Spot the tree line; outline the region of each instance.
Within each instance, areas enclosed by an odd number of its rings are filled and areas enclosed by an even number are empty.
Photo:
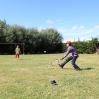
[[[39,31],[38,29],[34,28],[27,28],[23,26],[15,25],[11,25],[7,24],[5,20],[0,20],[0,54],[14,54],[15,48],[17,44],[19,45],[21,49],[21,53],[29,54],[40,53],[45,53],[43,52],[50,53],[58,53],[65,52],[67,48],[66,49],[66,44],[64,43],[62,43],[63,38],[61,34],[55,29],[52,28],[46,29]],[[99,42],[98,38],[92,38],[91,40],[87,41],[79,41],[73,42],[73,45],[77,48],[78,52],[83,54],[85,53],[90,54],[95,53],[98,48],[99,50]],[[23,48],[24,46],[24,50]]]
[[[23,26],[15,25],[11,25],[7,24],[5,20],[0,20],[0,54],[13,54],[14,52],[15,47],[18,43],[21,48],[21,52],[24,53],[22,52],[23,50],[23,43],[24,45],[24,52],[25,54],[42,53],[45,51],[48,53],[62,52],[62,48],[63,44],[62,43],[62,39],[63,39],[61,34],[56,30],[52,28],[46,29],[39,31],[38,29],[34,28],[27,28]]]

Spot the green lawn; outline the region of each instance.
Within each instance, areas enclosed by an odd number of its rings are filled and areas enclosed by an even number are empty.
[[[80,56],[77,62],[82,69],[82,71],[75,71],[72,67],[70,63],[69,63],[65,66],[63,70],[58,67],[51,67],[49,63],[57,58],[61,57],[64,54],[46,54],[44,55],[25,55],[21,56],[19,60],[17,60],[16,61],[15,56],[7,55],[0,55],[0,99],[99,99],[99,55],[85,54]],[[59,85],[53,86],[50,84],[50,80],[52,80],[55,79]]]

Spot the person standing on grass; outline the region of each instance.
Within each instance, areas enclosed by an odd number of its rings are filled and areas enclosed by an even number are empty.
[[[16,46],[15,51],[16,59],[19,59],[20,55],[20,49],[18,44],[17,47]]]
[[[66,57],[71,53],[71,57],[70,55],[67,59],[65,59],[63,63],[59,64],[60,67],[63,68],[65,64],[69,62],[70,60],[71,62],[71,63],[75,70],[82,70],[75,64],[77,63],[75,63],[77,59],[79,56],[77,51],[72,44],[71,41],[68,41],[66,42],[67,50],[64,55],[65,56],[61,58],[63,59],[60,60],[62,60]]]

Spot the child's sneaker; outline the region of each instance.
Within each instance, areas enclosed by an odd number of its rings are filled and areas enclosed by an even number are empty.
[[[62,69],[63,69],[63,66],[60,64],[57,65]]]

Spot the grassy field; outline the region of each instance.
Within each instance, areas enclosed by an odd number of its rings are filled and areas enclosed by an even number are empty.
[[[14,56],[8,55],[3,56],[2,54],[0,57],[0,99],[99,99],[99,55],[86,55],[88,54],[80,55],[80,56],[77,62],[82,69],[82,71],[75,71],[72,67],[70,63],[65,66],[63,70],[58,67],[52,67],[49,63],[54,60],[58,57],[58,58],[62,56],[62,54],[46,54],[44,55],[25,55],[21,56],[19,60],[16,60]],[[52,80],[55,79],[59,85],[53,86],[50,84],[50,80]]]

